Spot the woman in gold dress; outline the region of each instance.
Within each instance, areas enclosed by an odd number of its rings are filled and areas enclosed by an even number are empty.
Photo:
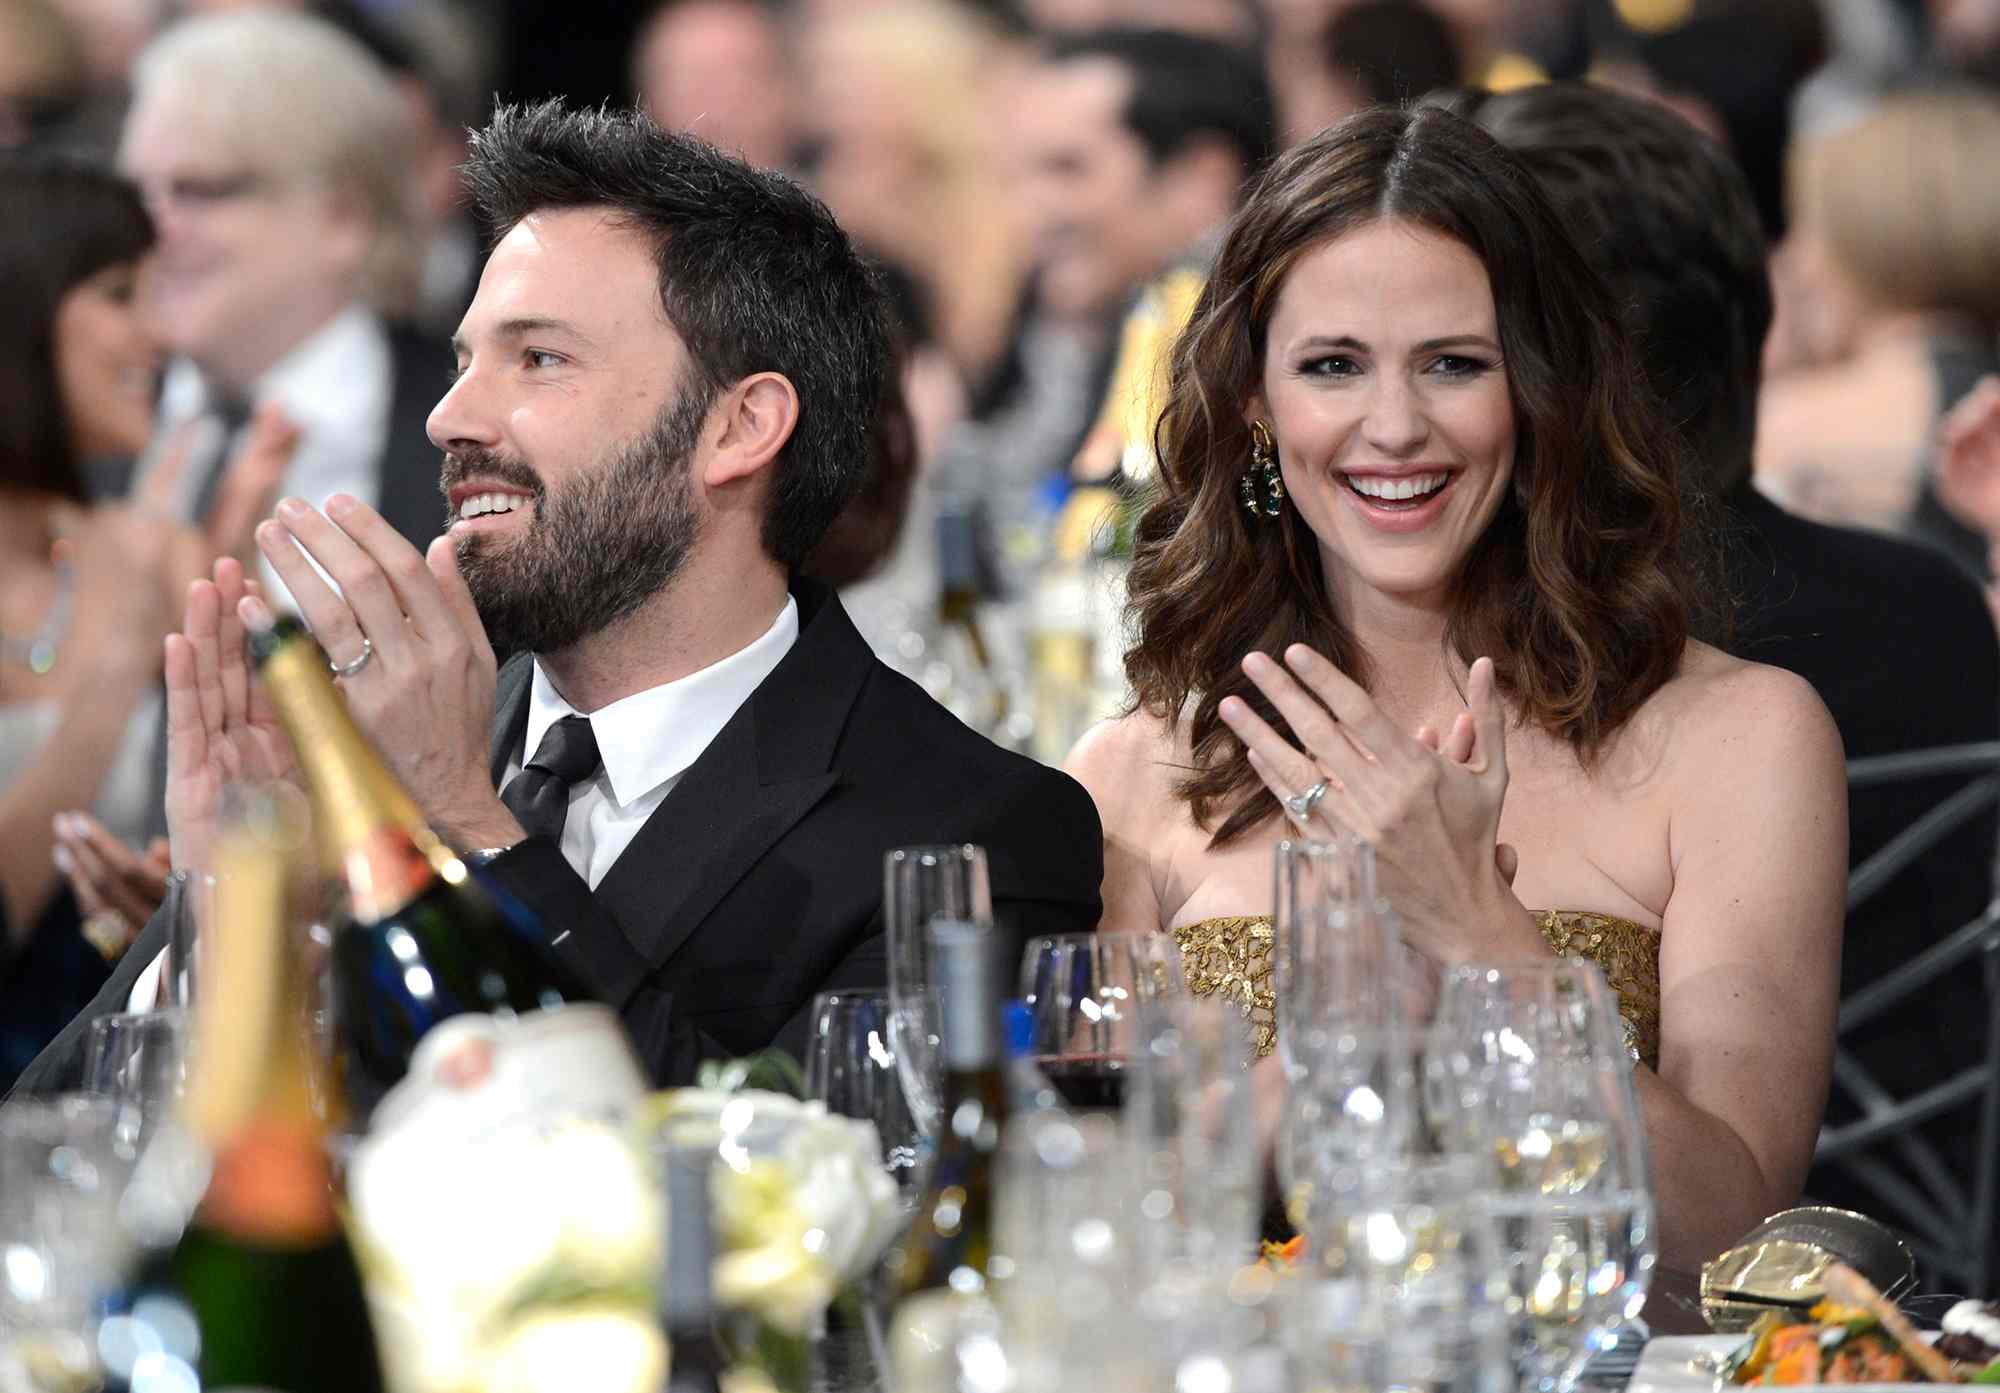
[[[1068,765],[1094,795],[1106,830],[1105,931],[1174,933],[1197,990],[1229,992],[1253,1016],[1268,1050],[1271,847],[1284,836],[1349,828],[1376,846],[1379,883],[1411,948],[1435,965],[1582,953],[1603,966],[1633,1027],[1666,1267],[1688,1271],[1796,1195],[1810,1158],[1830,1069],[1845,868],[1845,788],[1839,737],[1811,687],[1788,673],[1731,659],[1689,635],[1700,587],[1670,432],[1652,419],[1611,302],[1522,166],[1478,129],[1443,112],[1377,110],[1353,117],[1276,160],[1234,222],[1174,360],[1157,442],[1161,468],[1141,523],[1131,580],[1133,712],[1086,735]]]

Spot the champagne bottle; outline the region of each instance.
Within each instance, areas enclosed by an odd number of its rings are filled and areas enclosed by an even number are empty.
[[[542,927],[512,899],[496,900],[426,824],[417,807],[353,723],[319,646],[295,619],[285,617],[250,638],[260,677],[290,738],[306,780],[323,855],[347,886],[348,905],[331,950],[333,996],[349,1095],[363,1114],[407,1073],[420,1041],[445,1020],[478,1012],[515,1018],[568,1006],[575,1030],[565,1042],[563,1077],[577,1081],[578,1068],[601,1069],[587,1090],[603,1094],[607,1070],[620,1090],[636,1096],[643,1086],[613,1013],[591,1001],[588,991],[548,948]],[[532,1085],[553,1096],[564,1086],[562,1078],[542,1078]],[[604,1036],[578,1052],[581,1035],[593,1032]]]
[[[715,1153],[711,1148],[689,1146],[670,1149],[665,1163],[668,1222],[665,1277],[662,1285],[661,1320],[669,1345],[669,1378],[664,1393],[716,1393],[727,1361],[715,1334],[711,1278],[714,1253],[709,1176]]]
[[[218,849],[218,900],[203,963],[210,987],[198,1008],[194,1057],[198,1062],[184,1110],[191,1129],[214,1150],[214,1165],[196,1216],[171,1250],[146,1262],[99,1339],[112,1389],[182,1387],[286,1393],[378,1393],[384,1385],[360,1278],[334,1206],[326,1122],[315,1105],[306,975],[300,960],[305,924],[291,889],[291,855],[273,829],[282,819],[266,818],[264,827],[228,831]]]
[[[929,927],[940,988],[945,1075],[942,1093],[942,1125],[931,1180],[910,1227],[896,1251],[891,1268],[892,1293],[898,1300],[941,1289],[968,1296],[984,1292],[992,1241],[994,1164],[1006,1111],[1007,1081],[1002,1065],[992,930],[970,922],[938,919]]]

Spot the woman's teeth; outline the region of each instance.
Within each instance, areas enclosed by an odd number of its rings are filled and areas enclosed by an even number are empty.
[[[1362,496],[1378,502],[1405,502],[1424,499],[1443,487],[1449,478],[1448,472],[1390,478],[1349,475],[1347,481],[1349,487]]]
[[[490,513],[510,512],[526,506],[530,501],[526,496],[504,493],[488,493],[469,497],[461,503],[458,516],[461,521]]]

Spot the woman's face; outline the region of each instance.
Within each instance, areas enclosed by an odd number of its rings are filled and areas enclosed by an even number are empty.
[[[160,349],[138,310],[141,284],[148,273],[151,258],[105,267],[71,289],[57,305],[54,340],[56,375],[63,409],[78,457],[136,456],[146,445],[151,431],[161,358]]]
[[[1250,418],[1271,425],[1288,497],[1317,538],[1329,584],[1350,606],[1372,593],[1406,602],[1442,606],[1473,545],[1492,520],[1509,485],[1516,446],[1514,414],[1489,278],[1480,260],[1459,242],[1409,222],[1384,218],[1349,232],[1301,256],[1281,285],[1267,333],[1262,388],[1250,401]]]

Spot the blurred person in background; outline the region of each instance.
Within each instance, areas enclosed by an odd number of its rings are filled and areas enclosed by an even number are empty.
[[[58,10],[44,0],[0,0],[0,150],[24,147],[69,117],[82,99],[84,90],[83,55],[77,38]]]
[[[1731,652],[1797,673],[1812,683],[1834,718],[1849,760],[2000,738],[2000,645],[1972,584],[1934,552],[1896,538],[1817,524],[1781,511],[1751,484],[1762,344],[1773,315],[1763,231],[1747,184],[1717,143],[1662,106],[1602,87],[1567,82],[1474,100],[1476,119],[1532,168],[1585,253],[1615,292],[1653,393],[1690,448],[1690,489],[1706,489],[1722,502],[1723,589],[1735,609]],[[1843,997],[1908,961],[1980,914],[1988,898],[1997,821],[1991,811],[1966,823],[1848,915],[1840,974]],[[1983,991],[1975,976],[1960,974],[1934,983],[1924,1002],[1887,1014],[1850,1036],[1846,1047],[1893,1095],[1906,1096],[1976,1061],[1984,1047]],[[1849,864],[1858,867],[1963,782],[1947,777],[1856,789],[1849,800]],[[1959,1108],[1920,1128],[1968,1185],[1976,1162],[1976,1118]],[[1810,1175],[1807,1191],[1820,1201],[1882,1212],[1880,1199],[1830,1168]],[[1853,1108],[1836,1106],[1829,1120],[1851,1121]]]
[[[274,401],[301,433],[281,490],[317,502],[338,491],[377,506],[402,534],[421,544],[441,530],[437,456],[422,431],[446,357],[440,344],[392,329],[381,311],[407,307],[418,275],[405,164],[411,141],[406,105],[383,68],[358,42],[324,20],[298,14],[249,11],[190,19],[165,32],[139,58],[119,163],[140,187],[160,235],[159,259],[149,310],[170,353],[159,415],[165,434],[192,420],[202,423],[195,461],[173,493],[180,515],[200,516],[226,449],[253,406]]]
[[[2000,376],[1988,376],[1969,392],[1947,416],[1941,435],[1936,485],[1940,502],[1962,523],[1978,532],[1987,541],[1990,573],[2000,577]],[[1988,603],[2000,623],[2000,583],[1988,583]]]
[[[1270,90],[1256,54],[1217,40],[1163,30],[1112,29],[1052,40],[1019,88],[1015,126],[1017,195],[1034,237],[1033,295],[1001,371],[976,391],[973,419],[948,442],[939,470],[947,514],[977,513],[1004,572],[1015,571],[1041,529],[1040,498],[1050,479],[1062,479],[1107,408],[1121,410],[1124,394],[1108,395],[1122,320],[1150,283],[1184,266],[1197,284],[1216,233],[1236,207],[1247,182],[1271,153],[1275,122]],[[1003,589],[1020,585],[1019,574],[1000,580]]]
[[[2000,97],[1968,87],[1892,96],[1856,125],[1805,141],[1794,156],[1790,180],[1792,230],[1782,253],[1794,294],[1788,353],[1806,365],[1765,385],[1755,460],[1758,485],[1774,498],[1806,516],[1903,533],[1941,547],[1977,578],[1987,575],[1986,541],[1941,505],[1933,478],[1935,436],[1944,417],[1983,375],[2000,367],[1994,335],[2000,322],[2000,183],[1993,175],[2000,152]]]
[[[152,264],[153,229],[135,190],[107,172],[69,161],[15,156],[0,166],[0,397],[0,904],[13,935],[0,943],[0,1092],[104,979],[108,966],[150,912],[144,898],[164,888],[161,849],[128,856],[124,875],[140,888],[130,897],[106,875],[107,895],[64,893],[62,873],[82,871],[74,857],[94,857],[96,836],[139,844],[161,825],[154,778],[162,636],[174,629],[182,592],[219,551],[243,551],[289,443],[280,423],[261,423],[257,448],[237,464],[207,534],[169,524],[147,507],[89,503],[83,462],[98,455],[135,455],[150,438],[161,352],[139,308]],[[74,819],[88,820],[95,835],[58,838]]]
[[[1590,27],[1594,78],[1643,93],[1663,103],[1725,144],[1748,181],[1769,239],[1777,241],[1785,227],[1784,162],[1791,136],[1793,100],[1799,89],[1829,57],[1826,19],[1819,0],[1698,0],[1657,7],[1592,0]]]
[[[632,53],[632,83],[638,104],[663,128],[692,134],[758,167],[784,169],[793,166],[798,152],[797,82],[789,61],[780,17],[770,0],[665,0],[643,21]]]

